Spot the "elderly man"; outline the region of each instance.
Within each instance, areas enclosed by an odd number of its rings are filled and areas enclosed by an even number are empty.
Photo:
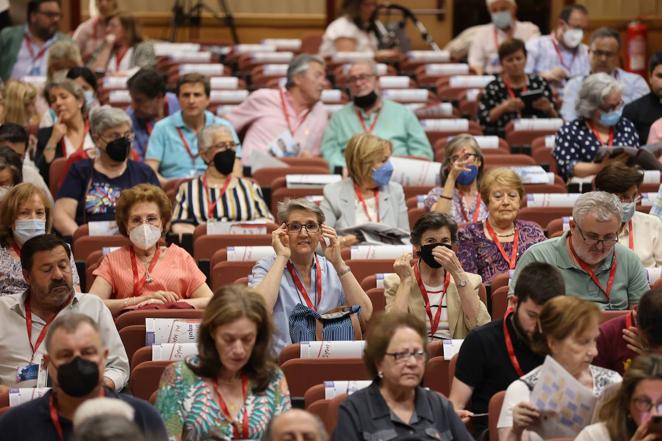
[[[63,441],[70,439],[73,429],[72,422],[77,409],[88,400],[103,396],[119,399],[130,405],[133,411],[133,419],[147,440],[168,440],[163,422],[154,408],[147,402],[128,396],[119,394],[104,387],[103,377],[109,351],[104,344],[100,325],[90,316],[78,313],[67,313],[59,316],[52,322],[45,339],[46,352],[44,359],[53,388],[43,396],[12,409],[0,419],[0,431],[5,439],[20,440]]]
[[[588,58],[588,48],[582,41],[585,31],[588,26],[588,10],[582,4],[573,4],[567,6],[561,11],[556,28],[551,34],[534,38],[528,41],[526,45],[528,54],[526,69],[527,73],[540,75],[553,85],[561,93],[567,79],[578,76],[586,76],[590,70],[590,66]]]
[[[516,19],[517,6],[515,0],[486,0],[487,7],[491,16],[492,24],[481,28],[477,31],[468,52],[468,62],[471,68],[478,74],[493,74],[501,72],[501,67],[498,55],[498,46],[508,39],[517,38],[525,42],[532,38],[540,36],[540,30],[536,25],[530,22],[521,22]]]
[[[625,245],[618,243],[618,236],[621,229],[623,217],[623,208],[617,196],[605,192],[597,191],[583,194],[577,200],[573,209],[573,218],[570,222],[570,230],[561,236],[533,245],[520,258],[511,281],[516,283],[521,269],[531,262],[547,262],[557,267],[561,272],[565,281],[567,293],[595,303],[604,310],[619,310],[632,309],[638,302],[642,294],[649,288],[645,270],[636,254]]]
[[[277,416],[270,421],[265,437],[265,441],[327,441],[328,435],[322,422],[318,417],[304,410],[298,409],[291,409]]]
[[[589,47],[589,61],[592,73],[602,72],[612,76],[623,85],[623,102],[627,104],[649,93],[650,90],[644,78],[637,74],[626,72],[618,67],[619,63],[619,55],[621,51],[621,38],[619,32],[611,28],[603,27],[592,32]],[[564,99],[560,115],[567,121],[577,118],[576,104],[581,86],[585,77],[575,77],[568,81],[564,90]]]
[[[401,104],[382,98],[379,93],[377,69],[375,63],[370,60],[362,60],[354,63],[350,68],[348,74],[349,87],[352,97],[352,101],[334,113],[324,133],[324,138],[322,144],[322,154],[332,170],[336,167],[345,167],[344,153],[345,147],[352,136],[358,133],[367,132],[390,141],[393,145],[393,156],[413,155],[433,159],[432,148],[424,131],[413,112]]]
[[[252,158],[255,152],[265,152],[269,151],[277,156],[318,156],[321,139],[328,117],[320,98],[325,85],[325,71],[324,62],[321,58],[308,54],[302,54],[293,59],[288,67],[285,89],[261,89],[254,92],[239,106],[226,117],[239,132],[246,130],[243,146],[244,163],[250,165],[254,162]]]
[[[198,150],[198,135],[203,127],[213,124],[227,125],[232,131],[234,141],[237,145],[236,155],[237,159],[234,166],[235,175],[241,175],[241,148],[238,137],[231,124],[226,120],[218,117],[206,110],[210,103],[211,86],[207,77],[197,73],[189,73],[180,77],[178,81],[176,91],[181,110],[157,122],[148,142],[148,149],[145,156],[145,161],[157,174],[162,185],[169,180],[187,178],[203,173],[207,167]]]
[[[108,356],[104,357],[105,371],[103,375],[103,384],[112,389],[121,390],[127,383],[129,372],[128,359],[110,312],[99,298],[93,295],[75,293],[73,289],[72,274],[70,263],[71,252],[69,246],[55,235],[39,235],[25,242],[21,250],[21,264],[24,277],[30,287],[24,294],[0,296],[0,389],[7,386],[22,387],[46,386],[46,377],[41,360],[46,351],[43,341],[50,324],[55,318],[70,312],[76,312],[86,314],[96,322],[101,330],[102,337],[109,349]]]

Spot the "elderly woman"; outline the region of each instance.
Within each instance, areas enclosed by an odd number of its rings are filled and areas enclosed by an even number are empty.
[[[281,202],[278,208],[278,216],[281,226],[272,232],[272,244],[276,256],[261,259],[254,265],[248,284],[262,294],[269,310],[273,312],[275,328],[274,349],[277,354],[286,345],[292,342],[288,322],[296,308],[305,304],[308,308],[321,314],[343,305],[360,305],[359,315],[362,321],[367,321],[372,313],[372,304],[341,255],[339,241],[335,230],[326,224],[324,213],[315,203],[302,199],[294,199]],[[319,244],[324,255],[315,254]]]
[[[517,217],[524,194],[524,187],[518,175],[510,169],[498,168],[489,171],[482,180],[480,186],[481,198],[487,203],[488,217],[483,221],[470,224],[459,233],[459,247],[458,256],[465,271],[480,275],[485,283],[489,283],[496,274],[514,269],[518,259],[531,245],[545,240],[544,231],[534,222],[519,220]]]
[[[367,52],[376,53],[378,49],[378,39],[371,25],[370,19],[377,6],[377,2],[370,0],[344,0],[342,5],[343,15],[331,22],[325,31],[319,51],[320,55],[325,56],[330,56],[338,52]]]
[[[91,110],[100,106],[97,94],[97,80],[95,75],[89,68],[82,66],[74,66],[66,72],[66,78],[74,81],[82,90],[85,99],[86,119]],[[57,119],[57,114],[51,107],[48,110],[43,112],[39,126],[41,128],[53,126]]]
[[[368,133],[353,135],[344,152],[348,173],[348,177],[338,182],[326,185],[323,191],[324,195],[321,207],[328,226],[337,229],[343,229],[367,223],[379,223],[409,231],[409,224],[403,188],[400,184],[390,181],[394,169],[389,159],[392,153],[392,143]],[[362,241],[354,235],[347,235],[340,238],[341,247],[350,246]]]
[[[263,439],[271,419],[291,407],[288,387],[283,373],[271,356],[271,337],[273,328],[270,310],[259,293],[242,285],[228,285],[217,291],[207,307],[199,330],[198,355],[171,365],[163,373],[155,406],[163,418],[169,437],[176,440],[199,441],[213,439]]]
[[[538,75],[526,74],[525,69],[527,58],[526,46],[522,40],[516,38],[507,40],[499,46],[498,55],[503,70],[500,77],[488,84],[480,98],[478,114],[478,119],[486,134],[495,135],[505,138],[505,126],[512,120],[519,118],[553,118],[558,116],[557,112],[552,101],[552,93],[548,82]],[[540,92],[537,98],[526,99],[526,94],[536,91]]]
[[[601,315],[599,307],[593,303],[570,296],[557,296],[546,302],[541,310],[537,326],[533,334],[531,344],[533,350],[541,354],[551,356],[569,374],[599,397],[607,387],[621,381],[621,376],[616,372],[592,365],[591,362],[597,354],[596,341],[600,332],[599,327]],[[543,366],[531,371],[512,383],[507,389],[497,426],[500,441],[527,439],[531,441],[544,439],[532,430],[541,420],[542,414],[530,401],[530,395],[538,380]]]
[[[473,223],[484,220],[487,216],[487,208],[481,199],[478,187],[483,171],[484,159],[479,146],[474,137],[468,134],[464,134],[453,137],[445,147],[442,169],[442,187],[435,187],[427,195],[424,202],[426,207],[436,212],[450,214],[457,224]]]
[[[54,213],[55,228],[63,235],[72,235],[78,226],[93,221],[106,221],[115,219],[115,206],[122,190],[129,188],[141,183],[149,183],[159,186],[158,179],[152,169],[143,163],[129,159],[133,137],[130,119],[124,110],[106,106],[93,110],[90,119],[90,131],[98,151],[98,158],[77,161],[71,166],[57,195]]]
[[[633,123],[622,115],[623,105],[623,87],[621,83],[610,75],[603,73],[597,73],[591,75],[584,80],[578,95],[576,110],[578,118],[567,122],[557,131],[553,153],[557,163],[560,174],[566,178],[591,176],[596,174],[609,162],[615,159],[624,159],[622,154],[614,159],[613,155],[605,155],[601,162],[594,162],[601,147],[623,146],[640,147],[640,142],[637,131]]]
[[[88,63],[94,71],[107,73],[125,72],[135,68],[154,67],[156,63],[156,57],[152,43],[144,42],[139,30],[135,17],[125,14],[119,14],[110,18],[106,27],[107,35],[104,42],[95,52]]]
[[[341,441],[389,439],[436,439],[469,440],[473,439],[447,399],[440,394],[420,386],[428,356],[426,348],[426,328],[423,322],[413,315],[404,313],[387,313],[379,316],[371,326],[363,358],[366,366],[373,378],[372,384],[367,388],[357,391],[340,405],[333,441]]]
[[[161,246],[161,240],[167,230],[167,226],[171,218],[171,204],[166,194],[158,187],[148,184],[140,184],[122,191],[117,203],[116,220],[120,233],[130,239],[131,245],[122,247],[105,256],[97,269],[93,272],[96,278],[89,292],[102,298],[113,314],[117,314],[124,309],[141,307],[151,303],[168,304],[181,301],[197,308],[204,308],[212,295],[205,278],[188,252],[174,244],[167,247]]]
[[[52,223],[51,204],[44,190],[29,183],[22,183],[12,188],[0,201],[0,295],[21,294],[30,287],[24,279],[20,259],[22,246],[29,239],[35,236],[51,232]],[[74,261],[72,256],[71,265],[75,290],[80,292],[80,282]]]
[[[73,35],[73,39],[79,47],[83,59],[87,61],[98,48],[103,44],[108,33],[107,29],[109,20],[116,14],[118,9],[117,0],[94,0],[98,15],[90,18],[79,25],[76,29]]]
[[[426,322],[429,337],[439,339],[463,339],[470,330],[490,321],[490,316],[485,305],[481,302],[478,293],[482,281],[479,275],[465,273],[453,250],[457,240],[457,224],[446,214],[432,212],[424,214],[414,225],[411,235],[411,241],[418,258],[414,264],[410,264],[413,255],[406,254],[396,259],[394,265],[395,275],[388,276],[384,281],[387,311],[410,312]]]
[[[232,131],[224,125],[210,125],[203,128],[198,135],[198,146],[201,156],[207,165],[207,169],[204,174],[192,180],[181,184],[177,193],[173,219],[172,231],[176,233],[192,233],[197,225],[212,221],[245,221],[258,219],[273,220],[272,216],[264,201],[260,187],[249,179],[231,176],[235,161],[237,145],[234,140]]]

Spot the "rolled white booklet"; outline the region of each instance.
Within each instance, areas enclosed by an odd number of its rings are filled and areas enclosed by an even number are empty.
[[[365,340],[360,340],[358,341],[322,341],[300,342],[300,358],[304,358],[308,359],[315,358],[360,358],[363,354],[365,346]]]

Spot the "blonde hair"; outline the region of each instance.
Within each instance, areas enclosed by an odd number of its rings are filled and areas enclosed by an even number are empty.
[[[496,168],[488,171],[482,178],[480,182],[480,195],[482,200],[487,204],[489,203],[489,198],[491,190],[494,185],[502,185],[513,189],[518,192],[520,199],[522,199],[524,195],[524,187],[520,178],[512,169],[506,168]]]
[[[8,246],[13,239],[12,229],[19,212],[21,206],[27,202],[35,195],[39,196],[45,208],[46,226],[46,233],[50,233],[52,226],[52,208],[50,202],[44,190],[30,183],[21,183],[11,188],[7,194],[0,200],[0,245],[4,246]]]
[[[14,123],[26,128],[31,125],[37,114],[29,111],[28,107],[36,102],[37,93],[37,89],[30,84],[15,80],[10,80],[5,84],[4,94],[5,112],[4,123]]]
[[[349,176],[359,185],[370,182],[372,169],[375,163],[381,162],[386,153],[392,153],[393,148],[391,142],[368,133],[363,133],[352,136],[347,145],[344,154]]]
[[[69,41],[58,41],[49,48],[47,54],[48,58],[47,63],[47,78],[51,81],[53,72],[53,64],[58,62],[62,63],[66,63],[71,66],[69,68],[77,66],[83,66],[83,63],[78,45]]]

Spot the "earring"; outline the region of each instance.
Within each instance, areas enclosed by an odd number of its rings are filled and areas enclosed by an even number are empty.
[[[378,376],[381,380],[384,376],[382,371],[378,371]]]

